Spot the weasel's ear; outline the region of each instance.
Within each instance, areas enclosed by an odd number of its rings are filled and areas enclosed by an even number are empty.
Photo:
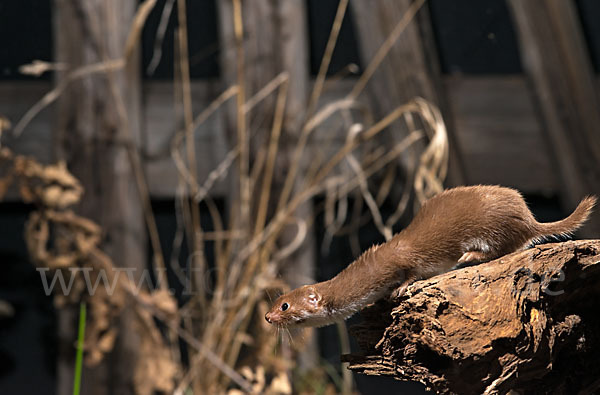
[[[318,293],[314,287],[310,287],[307,289],[308,293],[308,294],[307,298],[308,302],[316,306],[318,305],[322,298],[321,294]]]

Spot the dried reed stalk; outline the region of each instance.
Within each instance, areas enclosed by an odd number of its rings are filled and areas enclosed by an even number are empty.
[[[231,272],[226,288],[217,293],[217,310],[210,320],[215,330],[205,332],[213,335],[219,333],[216,329],[224,326],[228,329],[220,334],[226,339],[220,341],[220,349],[224,351],[223,346],[229,344],[229,339],[235,338],[234,334],[246,326],[243,321],[248,321],[251,308],[255,303],[261,291],[255,287],[249,289],[248,279],[261,277],[268,265],[262,264],[260,272],[255,273],[255,257],[260,256],[263,263],[268,263],[273,251],[273,244],[282,228],[298,206],[321,190],[319,185],[325,180],[331,171],[361,143],[370,139],[380,132],[391,123],[410,110],[419,113],[420,109],[416,103],[400,107],[388,116],[367,130],[360,139],[350,139],[336,155],[308,181],[308,187],[297,196],[288,201],[296,175],[297,167],[312,131],[327,118],[344,109],[359,106],[355,100],[349,99],[332,104],[319,112],[305,123],[294,156],[291,169],[288,173],[274,218],[260,232],[256,232],[260,227],[256,226],[254,235],[236,256],[230,265]],[[390,155],[386,155],[383,162],[387,163],[402,152],[409,145],[423,136],[419,133],[413,133]],[[228,359],[232,364],[238,356],[239,342],[230,353]],[[235,314],[229,317],[223,306],[229,301]],[[262,208],[256,224],[262,223]],[[398,208],[406,207],[404,198]],[[233,300],[224,299],[224,295],[233,296]],[[355,166],[362,174],[366,172]],[[375,165],[370,171],[370,175],[374,172]],[[346,181],[346,186],[353,183]],[[409,23],[404,19],[404,25]],[[364,78],[361,83],[367,83]],[[242,300],[247,303],[241,305]],[[243,279],[241,283],[236,280]],[[399,35],[397,28],[395,33]]]
[[[184,123],[188,165],[190,176],[194,180],[198,179],[198,173],[196,155],[196,147],[193,132],[193,116],[191,90],[189,64],[187,24],[185,0],[177,0],[178,18],[178,23],[177,38],[179,53],[179,57],[178,61],[181,80]],[[191,242],[192,261],[193,269],[201,273],[205,272],[207,267],[205,259],[202,227],[200,221],[200,211],[199,206],[191,197],[184,202],[191,214],[190,229],[188,235]],[[206,300],[205,295],[198,295],[199,303],[203,311],[206,309]],[[198,278],[196,282],[201,283],[202,278]]]
[[[237,84],[228,88],[194,118],[192,107],[187,40],[185,1],[178,2],[178,83],[181,90],[178,100],[183,104],[184,127],[172,137],[171,156],[180,176],[180,188],[177,193],[178,232],[174,243],[179,246],[185,233],[194,240],[192,253],[202,252],[206,241],[215,240],[217,281],[213,296],[199,292],[178,308],[176,320],[170,320],[145,300],[136,301],[166,322],[173,335],[166,343],[173,345],[179,337],[196,352],[186,372],[177,353],[171,354],[181,370],[177,391],[182,394],[189,386],[206,391],[225,392],[232,382],[249,391],[251,383],[240,373],[241,349],[245,343],[255,351],[254,363],[266,367],[276,377],[289,366],[284,355],[273,357],[272,352],[277,340],[261,324],[251,325],[254,317],[264,324],[260,318],[267,289],[285,286],[276,278],[279,263],[302,244],[315,218],[297,218],[296,209],[320,192],[324,193],[328,238],[342,231],[348,215],[353,216],[349,230],[360,225],[362,204],[366,203],[380,231],[387,238],[391,237],[391,227],[406,209],[412,185],[419,202],[439,191],[447,171],[448,145],[445,128],[439,110],[425,100],[418,98],[398,107],[382,119],[373,123],[358,97],[395,42],[423,4],[424,0],[415,1],[391,33],[348,95],[318,108],[319,97],[326,85],[334,83],[336,78],[326,81],[325,77],[348,4],[347,0],[340,2],[314,88],[307,104],[306,114],[280,196],[273,196],[273,178],[285,114],[289,75],[285,72],[278,75],[251,98],[247,99],[241,0],[233,0],[233,20],[237,61]],[[202,183],[198,178],[194,133],[234,95],[236,99],[237,143]],[[19,135],[33,117],[62,94],[71,82],[93,74],[110,74],[123,68],[133,49],[148,13],[155,6],[155,0],[146,0],[138,9],[122,58],[104,61],[72,71],[61,83],[28,111],[14,130]],[[396,172],[393,162],[410,146],[426,136],[429,142],[392,216],[384,220],[379,207],[389,194]],[[348,134],[342,146],[330,155],[321,151],[305,174],[299,174],[299,166],[314,133],[326,120],[339,115]],[[251,169],[249,141],[251,137],[246,118],[256,105],[274,93],[276,98],[270,135]],[[236,161],[240,200],[229,200],[231,218],[229,228],[224,227],[221,214],[211,198],[211,188],[226,176]],[[130,161],[135,173],[155,256],[163,257],[149,202],[149,197],[137,151],[130,146]],[[411,132],[394,147],[369,147],[367,143],[393,123],[403,120]],[[198,205],[202,200],[206,203],[215,226],[215,232],[204,232],[200,225]],[[286,226],[296,226],[297,236],[287,246],[277,246],[277,240]],[[369,178],[383,170],[386,175],[376,194],[370,191]],[[121,109],[120,120],[125,129],[128,123],[120,95],[112,81],[113,94]],[[347,200],[351,194],[361,197],[350,215]],[[413,116],[421,118],[424,129],[419,131],[414,127]],[[257,340],[251,345],[248,333],[256,334]],[[275,212],[269,213],[269,204],[276,201]],[[192,319],[199,308],[203,316]],[[356,118],[356,109],[363,111],[361,118]],[[161,258],[156,258],[158,265],[165,265]],[[347,162],[352,171],[343,168]],[[295,185],[303,186],[293,193]],[[171,13],[166,7],[162,14]],[[171,258],[172,267],[178,264]],[[206,267],[206,261],[197,264]],[[320,158],[328,158],[323,164]]]
[[[306,115],[311,116],[320,96],[325,82],[325,78],[328,70],[333,52],[335,48],[343,20],[344,16],[345,16],[348,4],[348,0],[340,0],[336,13],[336,14],[319,69],[315,83],[307,106]]]

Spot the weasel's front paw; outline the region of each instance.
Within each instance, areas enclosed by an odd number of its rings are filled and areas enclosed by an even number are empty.
[[[392,302],[398,302],[402,297],[404,295],[407,288],[410,283],[406,282],[400,286],[394,289],[389,296],[389,300]]]

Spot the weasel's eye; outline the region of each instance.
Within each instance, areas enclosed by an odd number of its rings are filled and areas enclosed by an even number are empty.
[[[290,306],[286,303],[283,303],[281,306],[281,310],[284,311],[286,311],[289,307]]]

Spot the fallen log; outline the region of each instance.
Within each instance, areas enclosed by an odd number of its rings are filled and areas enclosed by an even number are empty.
[[[600,240],[583,240],[539,245],[527,250],[508,255],[491,262],[452,271],[411,285],[403,299],[394,305],[384,300],[362,311],[364,322],[351,328],[352,335],[358,340],[362,354],[343,355],[342,360],[349,363],[349,370],[370,375],[391,376],[399,380],[422,382],[428,389],[441,393],[471,393],[504,394],[511,390],[521,393],[591,393],[600,388],[600,317]]]

